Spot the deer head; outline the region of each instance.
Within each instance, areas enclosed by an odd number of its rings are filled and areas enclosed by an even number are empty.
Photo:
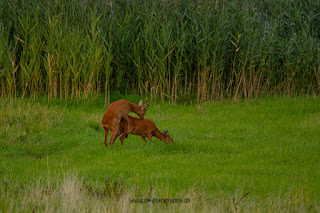
[[[138,115],[140,119],[144,119],[144,116],[146,112],[146,108],[150,105],[151,100],[148,102],[147,103],[147,98],[144,104],[143,103],[142,99],[141,99],[138,105],[139,106],[139,110],[136,112]]]
[[[173,143],[173,139],[169,136],[169,134],[167,130],[164,130],[163,133],[164,136],[165,134],[165,139],[164,140],[165,142],[169,142]]]

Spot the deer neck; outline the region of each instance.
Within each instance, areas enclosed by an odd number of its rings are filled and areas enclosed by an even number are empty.
[[[141,107],[133,103],[130,103],[131,111],[132,111],[136,113],[138,113]]]
[[[167,140],[166,139],[166,135],[165,135],[162,133],[157,129],[156,129],[153,135],[157,138],[163,141]]]

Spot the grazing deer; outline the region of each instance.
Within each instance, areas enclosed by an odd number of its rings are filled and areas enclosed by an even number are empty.
[[[121,119],[125,120],[126,122],[126,130],[124,133],[125,136],[127,136],[127,131],[132,131],[131,125],[130,121],[128,117],[128,113],[131,111],[136,113],[139,117],[139,118],[143,120],[145,115],[146,109],[150,102],[145,102],[144,106],[142,101],[141,99],[138,105],[135,104],[123,99],[121,99],[110,104],[107,109],[103,117],[102,121],[102,125],[104,129],[105,136],[104,140],[104,144],[107,148],[107,144],[108,130],[112,131],[111,132],[111,137],[109,142],[112,148],[114,142],[116,138],[117,133],[119,130],[120,123]]]
[[[145,138],[147,137],[150,141],[150,142],[154,142],[152,140],[152,136],[154,136],[159,139],[166,142],[172,142],[173,144],[173,140],[169,135],[168,131],[163,131],[163,133],[160,132],[152,121],[148,119],[144,120],[128,116],[128,117],[130,121],[130,126],[131,130],[127,132],[127,121],[124,119],[121,120],[119,129],[117,133],[116,138],[121,134],[123,133],[124,134],[120,137],[121,144],[123,145],[123,141],[127,135],[124,132],[130,133],[134,135],[140,135],[142,138],[144,142],[146,142]]]

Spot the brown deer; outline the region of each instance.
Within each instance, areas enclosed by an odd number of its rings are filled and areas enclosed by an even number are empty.
[[[125,120],[126,122],[126,131],[124,132],[125,138],[127,135],[127,131],[132,131],[130,120],[129,121],[128,114],[130,111],[134,112],[138,115],[140,119],[144,119],[144,114],[145,116],[146,109],[150,102],[145,102],[144,106],[142,101],[141,99],[138,105],[135,104],[123,99],[121,99],[110,104],[107,109],[103,117],[102,121],[102,125],[104,129],[105,136],[104,140],[104,144],[107,148],[107,144],[108,130],[112,131],[111,132],[111,137],[109,142],[112,148],[116,137],[117,133],[119,130],[120,123],[121,119]]]
[[[168,143],[168,142],[172,142],[173,144],[173,140],[169,135],[168,131],[163,131],[163,133],[160,132],[152,121],[148,119],[144,120],[132,117],[133,116],[128,116],[128,117],[130,121],[130,126],[131,130],[127,132],[127,121],[123,119],[121,120],[119,129],[117,133],[116,138],[122,134],[120,138],[121,143],[123,146],[123,141],[127,135],[123,133],[126,132],[130,134],[130,133],[134,135],[140,135],[142,138],[144,142],[146,142],[145,138],[147,137],[150,141],[151,142],[153,142],[152,137],[153,136],[154,136],[159,139]]]

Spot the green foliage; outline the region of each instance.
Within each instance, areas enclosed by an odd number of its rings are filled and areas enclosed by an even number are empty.
[[[45,94],[51,97],[85,97],[95,94],[105,93],[105,103],[110,102],[110,91],[116,91],[147,95],[176,102],[183,102],[188,96],[199,101],[217,99],[227,97],[240,98],[250,98],[267,94],[307,94],[318,95],[320,90],[319,48],[320,30],[320,1],[297,1],[293,0],[255,1],[248,0],[236,1],[196,1],[186,0],[164,1],[160,0],[106,1],[33,1],[29,0],[17,1],[3,0],[0,4],[0,79],[1,95],[8,97]]]

